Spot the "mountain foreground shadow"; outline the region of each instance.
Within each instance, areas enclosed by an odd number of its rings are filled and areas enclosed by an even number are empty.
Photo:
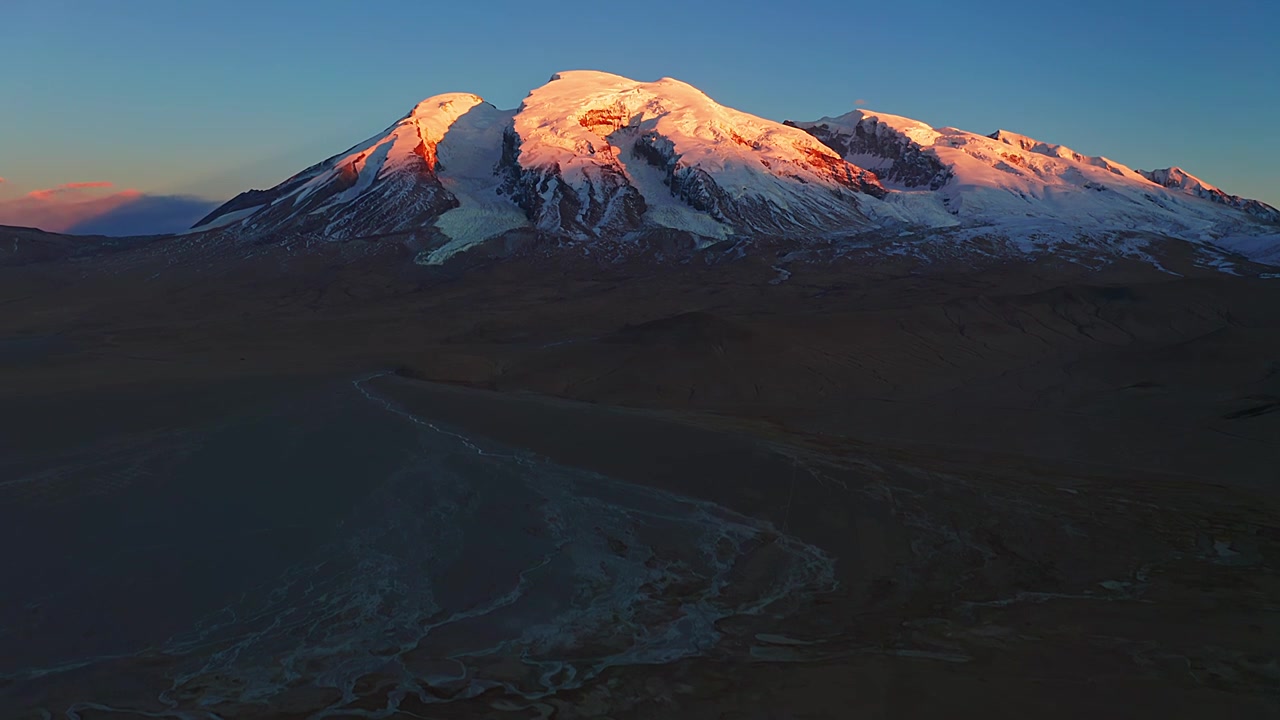
[[[415,266],[403,251],[349,253],[337,244],[297,254],[270,247],[230,264],[173,262],[152,243],[95,259],[57,254],[0,268],[5,313],[0,314],[0,505],[11,535],[5,585],[23,587],[1,611],[0,707],[6,717],[202,712],[222,717],[518,717],[594,718],[971,717],[1270,717],[1279,712],[1280,564],[1280,280],[1191,271],[1176,276],[1136,262],[1095,270],[1047,259],[970,267],[842,260],[791,266],[785,278],[764,258],[723,263],[630,261],[607,266],[533,256],[477,261],[463,271]],[[459,507],[480,507],[502,528],[464,544],[504,560],[457,571],[428,567],[442,606],[505,593],[507,549],[540,547],[524,511],[480,486],[504,476],[534,495],[558,482],[592,495],[602,518],[565,547],[596,547],[608,581],[582,595],[527,595],[586,608],[651,562],[684,569],[609,606],[618,617],[565,653],[530,644],[521,658],[495,655],[448,682],[438,659],[498,626],[426,631],[438,611],[416,608],[409,576],[386,575],[415,634],[340,684],[307,667],[258,696],[234,690],[260,678],[234,663],[197,673],[194,620],[236,606],[228,590],[265,586],[354,527],[379,527],[365,509],[380,490],[405,524],[437,507],[421,488],[452,473],[475,481],[446,486]],[[722,524],[722,550],[680,555],[698,545],[647,539],[641,506],[673,519],[672,538],[697,526],[677,506]],[[318,636],[218,634],[204,624],[207,641],[259,654],[268,671]],[[404,524],[369,541],[409,569],[444,545],[425,525]],[[432,467],[418,483],[399,471],[426,456],[489,464]],[[644,626],[672,632],[666,656],[637,640]],[[712,606],[705,632],[687,623]],[[696,564],[723,551],[714,572]]]

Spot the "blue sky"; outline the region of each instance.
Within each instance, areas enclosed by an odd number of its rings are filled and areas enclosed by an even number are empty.
[[[861,98],[868,108],[985,133],[1001,127],[1141,168],[1179,165],[1228,191],[1280,204],[1280,43],[1275,40],[1280,3],[1240,0],[1016,2],[851,2],[649,1],[642,3],[354,1],[6,0],[0,12],[0,42],[9,68],[1,75],[0,196],[70,183],[105,182],[146,193],[223,199],[249,187],[265,187],[386,127],[427,95],[468,90],[508,109],[557,70],[591,68],[647,80],[669,75],[694,84],[722,103],[773,119],[803,119],[846,113]]]

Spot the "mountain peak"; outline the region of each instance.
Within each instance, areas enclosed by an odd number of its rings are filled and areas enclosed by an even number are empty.
[[[418,142],[411,151],[423,156],[434,170],[435,162],[435,148],[458,118],[485,102],[477,95],[466,93],[447,93],[434,96],[420,102],[413,109],[402,121],[401,125],[408,123],[417,128]],[[392,148],[392,160],[403,152],[396,153],[403,148]],[[395,138],[396,132],[394,127],[387,132]]]
[[[548,83],[560,81],[579,82],[633,82],[629,78],[604,71],[585,69],[558,71],[550,77]]]
[[[485,101],[480,96],[469,93],[454,92],[436,95],[423,100],[415,106],[405,118],[431,118],[439,115],[450,116],[456,116]]]
[[[1193,190],[1200,189],[1211,192],[1221,192],[1220,189],[1177,166],[1172,166],[1168,168],[1149,171],[1140,171],[1145,177],[1158,184],[1168,188],[1189,189]]]

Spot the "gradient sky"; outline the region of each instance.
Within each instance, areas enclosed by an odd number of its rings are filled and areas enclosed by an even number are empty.
[[[383,0],[369,3],[340,1],[4,0],[0,13],[0,43],[7,67],[0,75],[0,199],[70,183],[105,182],[150,194],[224,199],[248,187],[266,187],[387,127],[425,96],[467,90],[509,109],[559,69],[595,68],[646,81],[668,75],[690,82],[724,104],[780,121],[846,113],[862,98],[868,108],[985,133],[1004,128],[1141,168],[1179,165],[1228,191],[1280,205],[1280,8],[1265,0],[1076,0],[1070,3],[933,1],[877,2],[707,1],[620,3]]]

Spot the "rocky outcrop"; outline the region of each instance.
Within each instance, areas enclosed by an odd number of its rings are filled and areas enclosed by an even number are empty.
[[[937,191],[952,177],[951,170],[936,157],[913,141],[887,126],[883,125],[874,116],[860,120],[849,133],[845,128],[836,128],[826,123],[785,123],[804,130],[843,157],[872,157],[887,161],[872,171],[880,181],[895,183],[907,188],[926,188]]]

